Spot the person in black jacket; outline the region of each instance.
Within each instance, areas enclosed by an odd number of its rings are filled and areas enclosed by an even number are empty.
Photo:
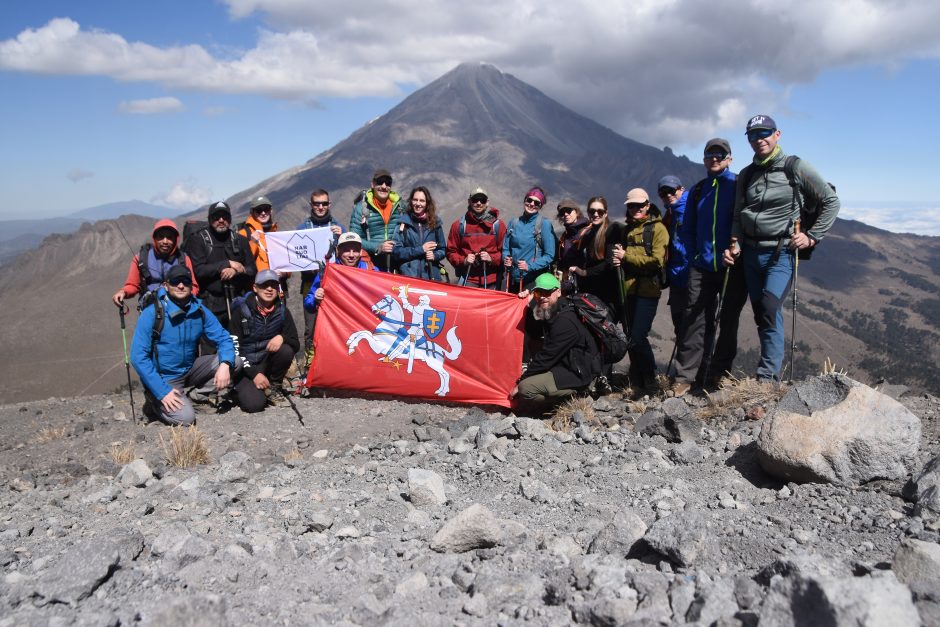
[[[200,296],[206,306],[219,320],[223,327],[228,327],[230,306],[233,299],[250,291],[257,271],[248,240],[231,229],[232,216],[228,204],[220,201],[209,208],[208,216],[209,226],[189,236],[184,246],[186,252],[191,258],[195,276],[200,287]]]
[[[261,412],[268,401],[277,404],[275,395],[300,346],[296,327],[290,312],[279,296],[279,279],[276,271],[266,270],[258,273],[252,292],[232,302],[232,315],[229,330],[236,339],[236,347],[242,366],[242,377],[234,388],[239,407],[246,413]]]
[[[510,399],[519,396],[521,402],[536,406],[553,404],[586,389],[601,372],[602,362],[599,348],[594,337],[579,319],[575,310],[562,295],[560,283],[553,274],[545,273],[536,278],[533,292],[535,303],[533,314],[535,319],[544,323],[545,331],[541,348],[533,355],[523,376],[510,394]]]

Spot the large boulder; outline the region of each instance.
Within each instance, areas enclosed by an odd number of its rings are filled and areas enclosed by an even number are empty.
[[[763,425],[758,441],[758,458],[765,471],[774,476],[788,481],[830,483],[854,486],[876,479],[900,479],[910,473],[920,441],[921,429],[920,419],[895,400],[839,373],[809,378],[798,384],[785,395]]]

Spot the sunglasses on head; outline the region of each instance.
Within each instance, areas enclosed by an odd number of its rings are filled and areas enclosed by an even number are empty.
[[[528,197],[524,199],[524,203],[532,205],[536,207],[541,207],[543,203],[539,200],[535,198]]]
[[[756,140],[764,139],[770,136],[774,133],[776,129],[755,129],[747,132],[747,138],[749,142],[758,141]]]
[[[392,186],[392,179],[389,177],[380,177],[374,181],[376,186]]]

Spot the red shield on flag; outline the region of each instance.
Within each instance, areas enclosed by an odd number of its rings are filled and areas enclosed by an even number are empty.
[[[324,274],[322,286],[327,295],[320,305],[314,338],[315,354],[306,382],[307,387],[335,388],[417,398],[510,407],[508,395],[520,375],[525,301],[512,294],[459,286],[329,264]]]

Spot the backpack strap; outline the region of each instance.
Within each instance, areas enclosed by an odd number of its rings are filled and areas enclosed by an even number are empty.
[[[536,245],[537,252],[544,252],[542,245],[542,238],[541,229],[544,219],[540,213],[537,217],[535,227],[535,233],[534,233]]]
[[[653,256],[652,246],[653,242],[653,229],[654,225],[650,220],[644,224],[643,231],[643,243],[645,254],[649,257]]]
[[[149,252],[153,245],[147,243],[142,245],[137,256],[137,265],[142,288],[141,293],[146,291],[146,287],[151,281],[152,277],[149,270]]]
[[[162,298],[154,298],[153,304],[155,316],[151,334],[151,352],[155,362],[159,368],[159,359],[157,349],[157,343],[162,333],[165,320],[165,306]]]

